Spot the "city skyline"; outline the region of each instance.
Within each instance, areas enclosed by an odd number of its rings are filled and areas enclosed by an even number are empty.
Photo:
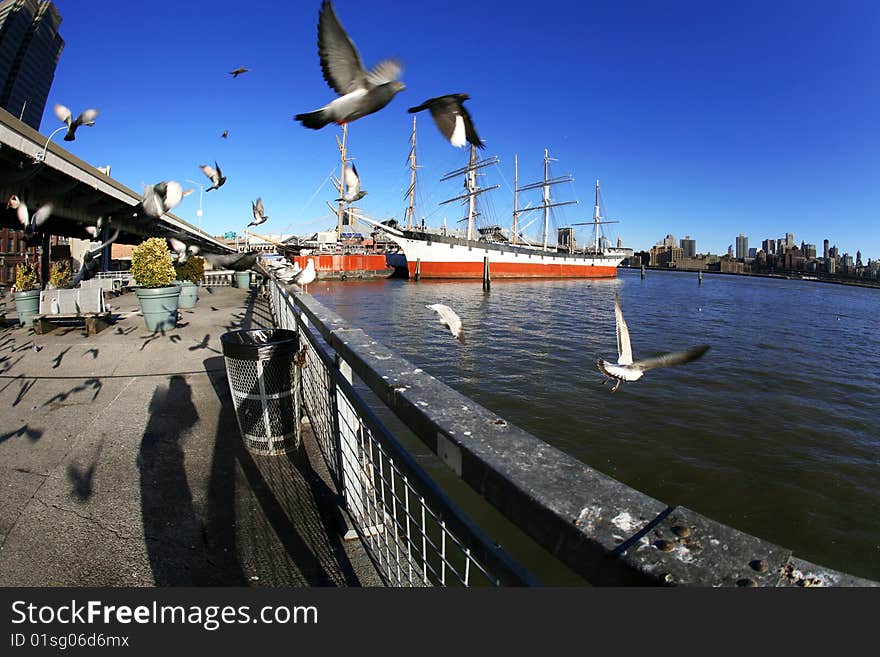
[[[369,217],[402,219],[410,174],[405,160],[413,121],[406,108],[443,93],[469,93],[468,106],[488,154],[500,157],[498,190],[492,192],[488,214],[504,227],[510,224],[514,156],[518,156],[521,181],[539,180],[544,147],[549,149],[558,173],[573,173],[575,183],[561,192],[581,205],[560,212],[560,225],[590,220],[594,180],[600,179],[608,218],[620,220],[606,235],[635,250],[647,249],[665,232],[698,236],[703,249],[722,253],[737,233],[779,235],[790,229],[820,237],[825,225],[833,225],[840,249],[880,258],[878,158],[880,143],[872,111],[880,95],[871,65],[877,48],[871,28],[880,15],[874,3],[745,3],[733,7],[686,1],[670,8],[646,2],[585,7],[571,0],[549,7],[536,19],[531,4],[514,1],[503,13],[489,0],[475,0],[469,7],[471,24],[480,24],[481,40],[440,35],[435,27],[446,23],[446,9],[438,6],[400,6],[387,0],[334,0],[335,9],[369,67],[386,57],[401,57],[407,89],[381,111],[351,123],[349,146],[368,194],[358,205]],[[245,31],[227,18],[241,12],[238,2],[151,3],[151,12],[176,16],[164,25],[161,48],[133,48],[132,43],[154,43],[155,29],[135,5],[99,0],[85,13],[71,0],[55,0],[64,21],[65,46],[44,115],[43,133],[58,123],[50,109],[57,101],[77,111],[93,106],[102,111],[95,126],[64,146],[95,166],[111,165],[113,176],[134,190],[166,178],[208,184],[197,165],[218,160],[230,182],[204,197],[203,228],[214,234],[243,230],[250,220],[252,200],[262,197],[271,220],[263,232],[309,234],[336,224],[324,201],[334,198],[329,176],[339,173],[336,127],[306,131],[292,116],[322,106],[330,97],[315,53],[318,0],[274,6],[259,32]],[[439,177],[465,164],[467,152],[449,146],[426,114],[418,123],[419,187],[415,217],[435,226],[458,220],[458,209],[438,205],[458,191]],[[175,209],[179,216],[198,226],[196,194]],[[240,66],[251,70],[235,78],[228,73]],[[203,57],[223,43],[222,56]],[[537,39],[536,27],[555,38]]]

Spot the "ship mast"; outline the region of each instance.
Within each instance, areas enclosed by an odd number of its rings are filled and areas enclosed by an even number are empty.
[[[341,172],[339,188],[340,194],[340,199],[337,211],[337,239],[340,243],[342,239],[342,223],[344,211],[345,183],[346,152],[347,140],[347,131],[348,123],[343,124],[342,141],[337,136],[337,142],[341,155]]]
[[[513,227],[512,244],[517,244],[518,228],[518,196],[517,192],[518,182],[518,156],[515,154],[514,161],[514,191],[513,214]]]
[[[549,158],[548,149],[545,148],[544,163],[544,177],[542,189],[542,197],[544,209],[543,238],[542,246],[546,251],[548,243],[549,220],[550,214],[550,198],[549,173]]]
[[[477,161],[476,147],[471,144],[469,162],[467,166],[448,173],[441,178],[441,183],[462,174],[466,175],[464,185],[466,193],[439,203],[442,205],[467,199],[468,203],[468,212],[466,217],[459,221],[467,221],[467,240],[475,240],[475,218],[479,213],[476,208],[476,197],[481,194],[499,188],[498,184],[484,188],[479,188],[477,182],[477,170],[498,163],[497,155],[481,161]]]
[[[412,231],[413,225],[413,220],[415,201],[416,173],[417,166],[416,161],[416,116],[414,113],[413,118],[413,125],[411,137],[411,150],[410,154],[411,182],[408,192],[409,200],[409,204],[406,212],[407,216],[407,229]]]
[[[600,186],[598,178],[596,181],[595,194],[594,216],[593,217],[594,222],[595,238],[594,247],[597,254],[599,253],[599,234],[600,212],[600,198],[599,200]]]
[[[467,240],[474,240],[474,213],[476,205],[476,200],[474,192],[476,191],[476,171],[474,167],[476,160],[476,146],[470,145],[469,171],[466,178],[466,187],[469,193],[468,209]]]
[[[573,182],[573,177],[569,174],[551,179],[549,175],[549,164],[551,160],[548,149],[545,149],[544,162],[544,175],[541,181],[520,187],[515,179],[514,192],[514,240],[518,229],[518,216],[540,208],[544,210],[543,235],[542,242],[544,250],[548,248],[550,208],[568,205],[577,204],[577,201],[568,201],[555,203],[551,202],[550,186],[565,182]],[[517,192],[542,188],[542,204],[517,210]]]

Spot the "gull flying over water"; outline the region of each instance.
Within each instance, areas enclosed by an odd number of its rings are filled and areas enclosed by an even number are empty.
[[[226,182],[226,177],[222,175],[221,169],[218,163],[215,160],[215,164],[213,168],[209,165],[201,164],[200,168],[203,172],[212,182],[212,186],[208,187],[205,191],[210,191],[214,189],[217,189]]]
[[[623,316],[618,294],[615,292],[615,311],[616,329],[619,357],[616,364],[604,360],[600,358],[597,363],[598,369],[606,377],[603,381],[603,385],[612,378],[617,380],[611,391],[615,393],[623,381],[632,382],[640,379],[646,370],[662,367],[667,367],[687,363],[700,357],[709,349],[708,345],[699,346],[686,351],[665,353],[652,358],[636,361],[633,358],[628,327]]]
[[[330,0],[323,0],[319,14],[318,31],[318,50],[324,80],[340,96],[318,110],[295,115],[295,120],[300,121],[304,127],[317,130],[330,123],[345,124],[384,108],[397,93],[405,89],[405,85],[397,79],[402,71],[402,64],[396,59],[384,59],[370,70],[365,70],[359,52],[339,21]]]
[[[254,220],[247,225],[250,226],[254,226],[262,224],[270,218],[265,215],[264,209],[261,197],[258,197],[255,202],[252,202],[252,209]]]
[[[23,227],[26,242],[32,239],[37,230],[50,217],[53,207],[51,204],[44,204],[31,216],[27,205],[14,194],[9,197],[7,204],[7,209],[12,209],[16,211],[16,216]]]
[[[54,111],[58,119],[63,122],[69,127],[64,137],[64,141],[74,141],[76,129],[82,125],[93,126],[96,119],[99,113],[97,109],[88,109],[84,111],[74,120],[70,109],[65,106],[57,103],[54,107]]]
[[[345,193],[334,201],[344,201],[347,203],[352,203],[358,201],[369,193],[365,190],[361,190],[361,181],[354,163],[346,167],[344,175]]]
[[[448,328],[453,336],[461,342],[464,342],[464,338],[462,322],[456,312],[446,305],[437,303],[439,304],[426,305],[427,308],[438,313],[440,322]]]
[[[428,99],[421,105],[407,109],[409,113],[414,113],[428,109],[435,123],[443,135],[453,146],[460,147],[470,143],[478,148],[482,149],[486,147],[477,134],[470,114],[462,103],[470,97],[466,94],[451,94]]]

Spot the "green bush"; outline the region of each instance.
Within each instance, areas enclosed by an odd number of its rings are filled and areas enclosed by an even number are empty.
[[[39,284],[36,269],[31,263],[26,262],[17,265],[15,279],[15,288],[17,292],[25,292],[39,289]]]
[[[178,281],[186,281],[198,284],[202,279],[204,275],[205,263],[204,258],[197,256],[191,256],[183,264],[176,266],[176,277]]]
[[[170,286],[175,279],[175,271],[170,253],[168,249],[164,238],[154,237],[144,241],[133,250],[132,258],[131,273],[139,286],[145,288],[158,288]]]
[[[66,288],[69,286],[71,278],[71,270],[67,261],[57,261],[52,264],[50,272],[50,284],[56,288]]]

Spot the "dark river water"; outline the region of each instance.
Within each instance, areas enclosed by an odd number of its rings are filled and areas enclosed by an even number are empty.
[[[683,505],[716,520],[791,549],[798,558],[880,581],[880,333],[880,290],[819,283],[706,274],[698,285],[697,274],[649,271],[642,281],[637,270],[621,270],[617,280],[493,281],[490,293],[483,293],[481,282],[389,280],[315,283],[309,290],[319,301],[450,386],[555,447],[669,505]],[[680,367],[648,371],[640,382],[626,383],[613,395],[595,366],[598,355],[617,361],[613,299],[618,290],[636,359],[702,344],[711,345],[704,358]],[[451,305],[462,318],[467,342],[457,343],[426,304]]]

